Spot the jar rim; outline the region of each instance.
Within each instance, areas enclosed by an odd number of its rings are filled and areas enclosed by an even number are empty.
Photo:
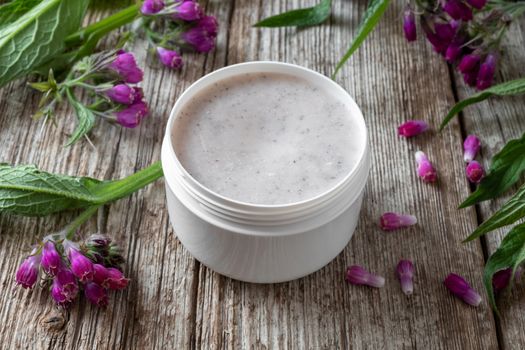
[[[286,212],[292,213],[297,211],[302,212],[306,209],[315,206],[331,196],[352,179],[361,167],[366,157],[368,141],[368,135],[362,112],[349,93],[331,79],[313,70],[293,64],[273,61],[251,61],[227,66],[214,71],[202,77],[190,85],[179,97],[172,109],[167,123],[164,142],[168,142],[168,150],[178,170],[182,175],[188,188],[194,191],[193,195],[200,196],[204,200],[237,212],[246,212],[251,213],[256,212],[261,215],[272,215],[277,212],[281,213]],[[192,96],[217,80],[241,74],[259,72],[272,72],[289,74],[293,75],[306,74],[311,77],[329,82],[330,86],[342,95],[351,109],[352,117],[357,119],[362,142],[358,159],[350,171],[338,182],[316,195],[294,202],[270,204],[246,202],[226,196],[214,191],[201,183],[186,170],[176,155],[172,139],[173,127],[179,111]]]

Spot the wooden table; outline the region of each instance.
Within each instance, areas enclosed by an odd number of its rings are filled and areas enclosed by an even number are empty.
[[[126,272],[133,280],[128,289],[113,296],[106,311],[95,308],[83,300],[66,312],[55,307],[47,291],[14,289],[14,275],[24,252],[46,234],[58,229],[74,216],[70,214],[40,219],[0,215],[0,298],[0,348],[163,349],[208,348],[249,349],[405,349],[519,349],[525,347],[525,295],[522,284],[499,302],[503,317],[497,320],[485,297],[480,307],[472,308],[450,295],[441,282],[450,271],[462,274],[481,292],[483,267],[488,255],[497,247],[505,230],[465,245],[460,241],[502,204],[503,199],[460,211],[456,207],[472,190],[465,177],[462,156],[462,139],[473,132],[483,140],[482,160],[485,166],[506,140],[520,136],[525,128],[523,97],[490,100],[469,108],[441,134],[433,132],[409,141],[396,136],[397,125],[416,116],[437,125],[454,102],[474,92],[463,84],[461,77],[442,60],[423,39],[410,45],[403,38],[401,22],[402,3],[394,2],[381,23],[336,78],[352,94],[361,107],[369,128],[373,163],[359,226],[349,245],[332,263],[314,274],[292,282],[272,285],[255,285],[235,281],[212,272],[190,256],[177,239],[169,224],[164,199],[163,180],[111,205],[82,231],[83,235],[99,229],[113,236],[124,246],[127,258]],[[151,117],[137,130],[128,130],[99,123],[91,135],[96,150],[84,141],[67,148],[62,147],[74,125],[71,109],[60,110],[56,119],[59,127],[44,127],[30,118],[39,98],[19,80],[0,91],[1,160],[13,164],[31,163],[49,171],[108,179],[126,176],[160,158],[161,141],[169,111],[180,93],[200,76],[226,65],[253,60],[275,60],[299,64],[329,75],[351,40],[368,1],[334,1],[332,16],[327,24],[306,29],[255,29],[250,26],[262,18],[285,10],[317,3],[313,1],[214,1],[205,4],[208,12],[217,16],[221,27],[216,50],[208,55],[186,55],[185,67],[177,73],[156,66],[147,68],[143,85],[151,107]],[[525,76],[525,20],[511,28],[498,74],[499,81]],[[347,264],[362,264],[386,277],[386,288],[376,289],[346,285],[343,277]],[[391,210],[416,214],[420,223],[414,228],[386,234],[376,227],[379,215]],[[400,257],[412,259],[416,267],[415,292],[410,298],[402,294],[393,271]],[[427,186],[416,177],[414,152],[424,150],[439,170],[439,184]],[[144,41],[136,41],[134,50],[143,63],[146,56]],[[91,10],[91,21],[106,14],[110,10]]]

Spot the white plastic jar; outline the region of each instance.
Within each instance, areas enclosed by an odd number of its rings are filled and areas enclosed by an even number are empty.
[[[347,92],[330,79],[314,71],[295,65],[277,62],[249,62],[226,67],[210,73],[190,86],[178,99],[170,115],[162,147],[162,162],[165,178],[167,202],[170,220],[180,241],[196,259],[218,273],[243,281],[262,283],[271,283],[292,280],[314,272],[328,263],[340,253],[348,243],[357,225],[365,185],[367,181],[370,165],[367,131],[361,111]],[[187,103],[199,92],[218,81],[247,73],[281,73],[293,75],[311,81],[335,95],[349,106],[351,116],[358,119],[355,135],[363,144],[356,164],[342,180],[319,195],[294,203],[269,205],[245,203],[225,197],[208,189],[190,175],[176,156],[172,140],[174,121]]]

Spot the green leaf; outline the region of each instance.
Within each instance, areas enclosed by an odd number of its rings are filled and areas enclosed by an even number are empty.
[[[40,65],[64,51],[65,47],[65,38],[70,34],[78,30],[82,22],[89,0],[44,0],[9,25],[0,29],[0,87],[15,79],[31,72]]]
[[[319,4],[313,7],[294,10],[266,18],[255,24],[254,27],[275,27],[298,26],[300,27],[318,25],[325,21],[331,15],[331,0],[322,0]]]
[[[75,110],[78,123],[75,130],[67,142],[66,146],[69,146],[74,143],[89,132],[93,127],[95,123],[95,116],[91,109],[90,109],[78,101],[76,99],[68,88],[67,93],[69,102],[71,103]]]
[[[525,223],[513,228],[506,236],[503,240],[499,248],[491,255],[486,264],[483,278],[485,287],[489,297],[489,301],[494,310],[497,310],[493,288],[492,281],[495,273],[500,270],[512,267],[514,276],[516,269],[521,263],[525,261]]]
[[[343,57],[338,63],[332,77],[333,80],[337,74],[342,67],[351,56],[360,46],[369,34],[378,23],[381,18],[388,7],[390,0],[371,0],[367,9],[364,14],[363,19],[357,31],[357,33],[350,47]]]
[[[477,93],[473,95],[468,98],[458,102],[449,112],[443,121],[440,126],[441,131],[450,121],[454,116],[460,112],[466,107],[473,104],[480,102],[494,95],[499,96],[525,94],[525,78],[521,78],[496,85]]]
[[[0,28],[4,27],[11,23],[15,21],[21,16],[27,12],[43,0],[14,0],[0,6]]]
[[[482,181],[478,187],[460,206],[461,209],[478,203],[482,201],[494,198],[508,190],[511,187],[519,180],[521,175],[525,170],[525,134],[519,139],[511,140],[504,146],[502,150],[493,157],[489,173]]]
[[[500,209],[478,227],[465,241],[466,242],[471,241],[484,234],[501,227],[512,224],[525,216],[525,183],[508,202],[503,205]]]
[[[4,164],[0,164],[0,212],[8,212],[20,215],[31,216],[43,216],[62,211],[87,207],[97,202],[99,196],[94,194],[94,188],[102,182],[95,179],[84,177],[74,177],[54,174],[42,171],[31,165],[23,165],[14,167]]]
[[[87,177],[75,177],[50,173],[38,170],[35,166],[31,165],[10,166],[5,164],[0,164],[0,213],[5,212],[27,216],[43,216],[67,210],[99,206],[127,196],[162,177],[163,173],[160,160],[150,166],[120,180],[102,181]]]

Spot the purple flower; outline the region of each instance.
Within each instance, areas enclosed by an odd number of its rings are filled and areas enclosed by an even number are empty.
[[[488,0],[467,0],[468,4],[477,9],[481,9],[486,5],[487,1]]]
[[[161,0],[145,0],[141,8],[141,13],[144,15],[151,15],[155,14],[159,12],[163,9],[165,5],[163,1]]]
[[[455,36],[456,34],[456,30],[451,23],[435,23],[434,26],[435,32],[438,37],[445,43],[449,44]]]
[[[62,260],[60,255],[55,248],[55,244],[51,241],[46,241],[43,246],[42,251],[41,265],[44,271],[50,275],[55,276],[62,264]]]
[[[106,96],[116,103],[128,105],[132,104],[134,100],[134,88],[133,88],[126,84],[118,84],[105,91]]]
[[[193,47],[196,51],[201,52],[207,52],[211,50],[215,47],[215,39],[217,35],[217,22],[215,17],[211,16],[205,16],[198,21],[195,26],[194,26],[187,31],[182,34],[182,39],[187,43]]]
[[[16,283],[20,285],[24,288],[32,288],[36,282],[38,277],[39,270],[39,266],[41,259],[41,254],[35,254],[36,250],[34,250],[32,254],[23,261],[16,273]]]
[[[148,115],[148,108],[146,104],[142,101],[135,102],[126,108],[116,113],[116,119],[117,123],[124,127],[130,128],[134,128],[138,126],[143,118]]]
[[[169,50],[161,47],[157,47],[157,50],[158,56],[162,64],[169,68],[173,69],[177,69],[182,67],[182,63],[183,64],[181,55],[176,51],[172,50]]]
[[[346,282],[356,285],[366,285],[372,287],[379,288],[383,287],[385,283],[385,279],[380,276],[372,274],[367,271],[362,267],[357,265],[353,265],[348,267],[346,273]]]
[[[473,306],[478,306],[481,301],[481,296],[471,287],[467,281],[457,274],[451,273],[445,278],[444,283],[448,290],[457,297],[461,299],[466,303]]]
[[[118,290],[126,288],[129,282],[129,279],[125,278],[125,277],[121,271],[115,268],[108,268],[107,271],[108,273],[106,281],[104,284],[104,287],[114,290]]]
[[[77,281],[75,276],[70,270],[66,269],[60,269],[57,274],[53,282],[51,293],[53,298],[57,304],[65,306],[70,303],[75,299],[78,294],[79,289]]]
[[[491,86],[494,77],[497,61],[497,56],[491,53],[487,55],[482,65],[481,64],[477,78],[476,86],[478,90],[483,90]]]
[[[176,11],[173,15],[174,20],[192,21],[200,19],[204,14],[202,9],[199,4],[195,1],[191,0],[186,0],[176,7]]]
[[[422,120],[410,120],[398,126],[398,135],[403,136],[408,138],[419,135],[420,134],[428,130],[430,128],[429,127],[428,123]]]
[[[464,147],[464,161],[468,163],[469,162],[470,162],[475,158],[481,147],[481,143],[478,137],[474,135],[468,135],[465,140],[463,145]]]
[[[93,264],[90,259],[85,256],[79,251],[75,248],[71,247],[69,249],[69,258],[71,266],[71,269],[75,276],[83,283],[90,282],[93,278],[94,271],[93,270]]]
[[[474,160],[473,159],[466,167],[466,173],[468,180],[472,183],[478,184],[482,179],[483,178],[485,173],[483,168],[480,163]]]
[[[415,225],[417,221],[416,217],[412,215],[401,214],[392,212],[385,212],[380,219],[380,228],[385,231],[391,231],[410,226]]]
[[[103,265],[99,264],[94,264],[93,267],[94,272],[93,281],[94,282],[99,285],[103,286],[106,281],[108,277],[108,271]]]
[[[143,77],[143,72],[137,65],[133,54],[125,51],[120,51],[117,55],[114,61],[109,65],[110,69],[114,70],[120,77],[124,82],[129,83],[138,83],[142,81]]]
[[[464,38],[464,37],[460,35],[456,35],[449,45],[446,50],[445,55],[446,60],[450,63],[454,62],[457,58],[459,58],[463,50]]]
[[[509,285],[512,278],[512,268],[508,268],[504,269],[497,272],[493,275],[492,283],[493,287],[496,292],[500,291],[504,289]],[[523,268],[519,267],[516,270],[514,278],[519,279]]]
[[[472,71],[476,70],[479,64],[480,60],[481,59],[479,55],[475,53],[474,53],[463,56],[463,57],[459,65],[458,64],[458,69],[463,73],[465,74]]]
[[[418,151],[415,155],[416,160],[417,164],[417,172],[419,177],[425,182],[435,182],[437,179],[437,174],[433,166],[426,155],[422,151]]]
[[[93,282],[88,282],[84,287],[84,293],[89,302],[95,305],[100,307],[104,307],[108,305],[108,300],[107,293],[105,289],[99,285]]]
[[[432,45],[435,51],[440,54],[445,54],[446,50],[448,46],[449,42],[444,40],[437,35],[424,21],[422,27],[426,35],[427,39]]]
[[[408,5],[405,9],[404,13],[403,24],[403,28],[405,35],[406,40],[410,42],[415,41],[417,38],[416,24],[415,19],[415,15],[413,9],[409,6]]]
[[[476,70],[469,72],[463,74],[463,78],[465,83],[470,86],[476,86],[477,78],[478,71]]]
[[[401,286],[402,291],[407,295],[413,294],[413,282],[414,268],[413,263],[409,260],[400,260],[398,264],[396,269],[396,273],[399,279]]]
[[[444,11],[450,15],[453,19],[458,20],[469,21],[473,18],[472,11],[463,1],[459,0],[447,0],[443,8]]]

